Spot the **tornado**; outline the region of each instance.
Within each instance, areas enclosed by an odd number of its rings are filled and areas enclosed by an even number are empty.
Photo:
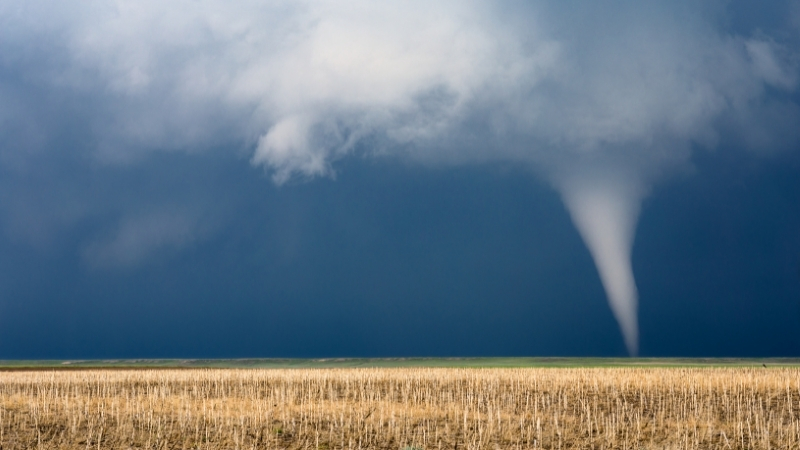
[[[643,192],[638,183],[619,174],[607,175],[598,177],[575,177],[562,182],[559,187],[565,205],[578,231],[585,243],[594,261],[611,309],[619,325],[629,355],[634,356],[638,355],[639,339],[637,312],[638,308],[638,293],[632,269],[631,256],[636,224],[638,219]]]

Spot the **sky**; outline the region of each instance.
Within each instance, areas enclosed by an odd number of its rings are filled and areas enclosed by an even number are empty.
[[[71,2],[11,0],[0,5],[0,359],[481,356],[800,356],[800,1],[760,3],[752,1],[450,1],[281,1]]]

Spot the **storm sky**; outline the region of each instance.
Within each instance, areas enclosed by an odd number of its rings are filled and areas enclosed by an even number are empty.
[[[0,8],[0,358],[247,357],[601,355],[686,356],[798,356],[800,352],[800,2],[708,1],[571,2],[541,1],[281,1],[71,2],[10,0]]]

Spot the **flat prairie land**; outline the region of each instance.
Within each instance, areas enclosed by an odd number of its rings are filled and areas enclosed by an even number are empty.
[[[237,359],[104,359],[70,360],[0,360],[0,371],[21,370],[86,369],[167,369],[190,368],[260,368],[269,369],[304,368],[431,368],[435,367],[454,368],[512,368],[537,367],[709,367],[800,367],[800,358],[655,358],[563,357],[451,357],[445,358],[427,357],[397,358],[263,358]]]
[[[256,449],[513,449],[800,449],[800,368],[761,366],[743,367],[591,367],[439,368],[435,367],[355,368],[223,369],[219,368],[139,369],[19,370],[0,372],[0,449]]]

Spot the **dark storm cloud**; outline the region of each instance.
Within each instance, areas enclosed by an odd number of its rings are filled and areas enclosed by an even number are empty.
[[[719,121],[733,122],[748,135],[784,136],[790,129],[762,130],[773,121],[758,122],[774,108],[796,120],[796,106],[781,100],[780,92],[792,92],[797,79],[793,42],[764,30],[739,33],[725,28],[724,3],[632,2],[553,4],[545,2],[491,6],[476,2],[353,4],[345,8],[326,1],[272,2],[225,4],[210,2],[162,3],[150,2],[103,4],[82,1],[68,6],[55,2],[7,2],[2,11],[4,124],[19,116],[40,135],[63,132],[47,110],[79,115],[92,152],[104,159],[125,161],[152,150],[200,151],[222,143],[254,151],[253,162],[266,166],[280,182],[295,174],[326,174],[332,161],[353,149],[360,138],[381,136],[381,151],[403,148],[418,157],[438,160],[519,159],[560,166],[565,152],[570,165],[576,155],[611,153],[624,146],[637,147],[620,157],[631,159],[644,152],[640,166],[655,160],[683,159],[679,144],[690,142],[714,147],[722,130]],[[481,121],[478,136],[463,127],[471,121]],[[651,149],[659,140],[665,140],[667,149]],[[466,133],[473,144],[457,140]]]
[[[595,260],[631,353],[637,350],[637,293],[629,260],[640,204],[654,183],[687,162],[694,148],[745,148],[756,153],[774,153],[795,147],[798,141],[797,2],[774,4],[775,11],[790,11],[768,28],[746,27],[731,18],[739,4],[719,2],[489,2],[469,1],[337,2],[320,0],[297,2],[99,2],[11,1],[0,4],[0,154],[5,167],[23,186],[9,186],[3,203],[8,232],[38,240],[53,231],[114,210],[114,222],[83,247],[85,259],[95,266],[137,264],[163,249],[179,249],[205,238],[219,225],[205,219],[216,206],[198,199],[198,207],[175,207],[176,202],[153,194],[147,208],[87,195],[92,186],[75,188],[59,178],[42,182],[58,192],[35,198],[38,187],[25,182],[59,168],[63,160],[95,170],[121,171],[163,151],[193,153],[232,152],[267,170],[275,182],[334,174],[333,163],[352,153],[398,156],[428,164],[458,164],[492,161],[524,163],[558,189]]]

